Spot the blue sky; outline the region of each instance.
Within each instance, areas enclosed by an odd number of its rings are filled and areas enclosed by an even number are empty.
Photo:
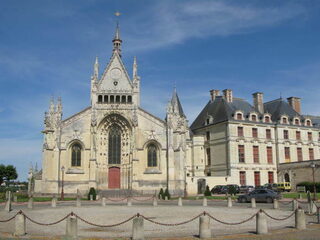
[[[65,118],[88,106],[90,99],[90,78],[95,57],[99,56],[101,72],[107,63],[111,55],[112,46],[111,42],[115,27],[115,11],[123,12],[120,18],[121,35],[123,42],[123,59],[130,74],[133,58],[137,56],[142,89],[142,107],[164,119],[166,105],[175,84],[190,125],[209,99],[209,90],[231,88],[234,92],[234,96],[244,98],[251,102],[251,94],[256,91],[264,92],[266,101],[281,97],[297,96],[302,98],[302,112],[320,116],[319,102],[320,54],[320,1],[274,1],[270,0],[242,1],[173,1],[129,1],[84,0],[54,1],[42,0],[34,1],[2,0],[0,5],[0,163],[17,165],[20,180],[26,179],[30,163],[41,165],[41,156],[43,117],[51,97],[62,97]]]

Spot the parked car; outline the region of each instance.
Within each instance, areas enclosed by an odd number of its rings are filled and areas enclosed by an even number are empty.
[[[277,184],[277,187],[279,191],[286,191],[290,192],[291,190],[291,186],[290,182],[281,182]]]
[[[234,187],[235,191],[235,193],[240,193],[240,187],[238,185],[234,184],[229,184],[224,186],[220,189],[220,193],[223,194],[229,193],[231,187]]]
[[[254,186],[250,185],[242,185],[244,186],[240,186],[240,193],[249,193],[254,190]]]
[[[221,194],[221,189],[226,185],[217,185],[215,186],[211,189],[211,193],[214,194]]]
[[[275,200],[273,199],[280,199],[281,197],[280,193],[274,191],[269,189],[264,189],[260,188],[262,189],[257,189],[247,194],[241,195],[238,198],[238,202],[244,203],[246,202],[250,202],[252,198],[256,198],[256,202],[264,202],[271,203]]]
[[[278,191],[279,189],[278,188],[278,184],[274,183],[273,184],[267,183],[268,184],[264,184],[263,186],[268,189],[270,189],[274,191]]]

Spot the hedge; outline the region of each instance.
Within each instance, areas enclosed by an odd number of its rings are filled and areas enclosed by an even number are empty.
[[[303,186],[307,189],[305,190],[308,191],[313,192],[314,190],[314,186],[313,182],[300,182],[302,183],[298,183],[297,186]],[[320,182],[316,182],[315,184],[316,186],[316,192],[320,192]]]

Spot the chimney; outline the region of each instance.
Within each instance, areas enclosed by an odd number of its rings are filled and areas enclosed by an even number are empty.
[[[224,91],[223,89],[223,94],[226,101],[228,102],[232,102],[233,100],[232,90],[230,89],[225,89]]]
[[[217,96],[220,96],[220,91],[218,90],[213,89],[211,90],[210,91],[211,101],[213,102]]]
[[[301,112],[301,98],[295,97],[291,97],[287,98],[289,104],[296,112],[300,114]]]
[[[256,92],[252,94],[253,96],[253,101],[255,109],[260,113],[264,113],[263,97],[263,93],[261,92]]]

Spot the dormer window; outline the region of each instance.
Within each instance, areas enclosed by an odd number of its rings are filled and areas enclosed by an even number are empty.
[[[270,116],[265,116],[264,119],[265,124],[266,123],[270,123]]]
[[[253,121],[257,121],[257,115],[253,114],[251,116],[251,120]]]
[[[294,120],[294,124],[296,125],[300,125],[300,120],[296,118]]]
[[[312,121],[308,119],[307,121],[306,119],[306,126],[312,126],[311,122]]]
[[[243,114],[241,113],[237,113],[236,116],[236,120],[242,120],[243,118]]]
[[[282,117],[282,124],[288,124],[288,119],[286,117]]]

